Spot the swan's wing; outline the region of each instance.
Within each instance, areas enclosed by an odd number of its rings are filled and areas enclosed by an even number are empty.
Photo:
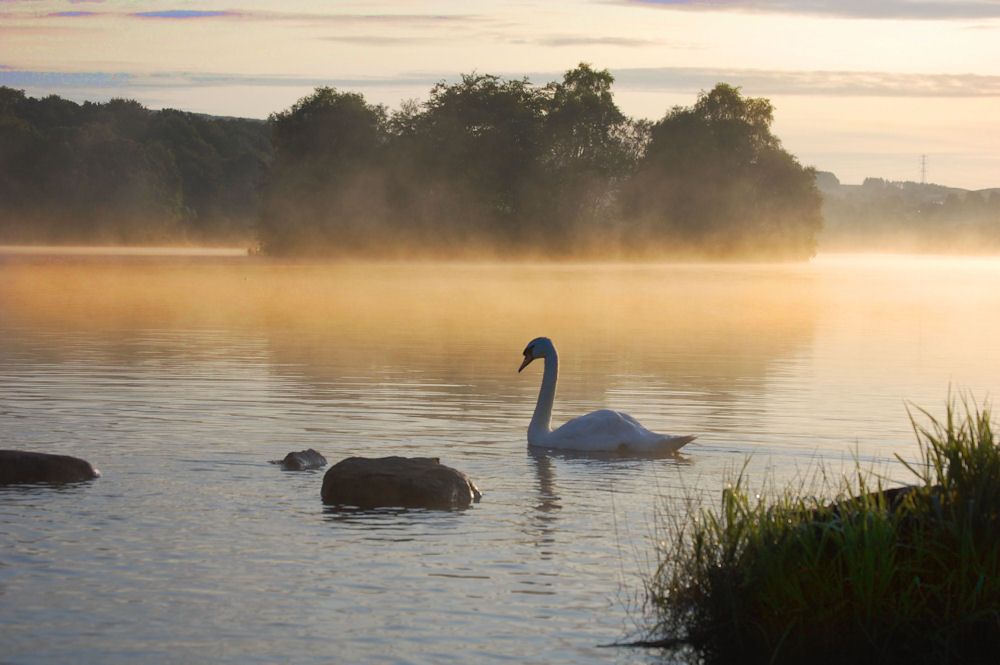
[[[550,433],[541,444],[546,447],[582,451],[622,451],[672,453],[694,440],[696,436],[675,436],[653,432],[645,428],[634,418],[628,414],[611,410],[599,410],[571,420]]]
[[[631,449],[640,450],[654,449],[661,445],[667,437],[647,430],[630,415],[607,409],[589,413],[569,421],[552,432],[546,439],[544,445],[554,448],[586,451]]]

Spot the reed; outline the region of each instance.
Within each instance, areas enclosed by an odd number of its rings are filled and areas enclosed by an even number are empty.
[[[839,480],[840,487],[824,487],[840,498],[829,502],[788,489],[751,494],[747,488],[746,463],[735,475],[718,508],[702,509],[689,499],[664,531],[668,538],[659,544],[659,567],[646,583],[655,644],[681,647],[704,663],[983,663],[982,654],[1000,654],[1000,454],[987,407],[976,407],[968,398],[958,405],[950,399],[942,421],[921,410],[928,423],[920,425],[911,411],[910,415],[921,450],[919,462],[900,460],[915,476],[913,486],[885,489],[879,477],[856,462],[851,478]]]

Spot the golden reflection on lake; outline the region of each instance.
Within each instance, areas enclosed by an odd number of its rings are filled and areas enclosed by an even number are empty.
[[[848,449],[891,420],[896,443],[908,400],[932,410],[942,404],[951,386],[987,396],[1000,369],[994,338],[1000,306],[1000,263],[993,259],[887,256],[826,256],[801,264],[736,264],[315,263],[214,256],[148,256],[8,258],[0,264],[0,301],[6,325],[41,330],[103,331],[111,339],[138,330],[242,330],[265,335],[272,362],[299,374],[304,382],[317,384],[394,368],[461,385],[475,380],[503,392],[529,395],[538,388],[535,374],[514,372],[525,342],[541,334],[555,339],[563,362],[555,416],[607,406],[645,410],[649,426],[672,432],[700,431],[702,443],[738,444],[759,426],[790,444]],[[876,445],[878,456],[892,453]]]
[[[752,336],[807,333],[813,314],[814,273],[801,267],[761,267],[487,264],[297,264],[246,259],[228,262],[201,261],[183,262],[136,261],[50,262],[10,261],[0,266],[0,294],[6,313],[25,323],[74,327],[238,327],[291,328],[357,337],[376,345],[400,335],[442,339],[443,343],[484,347],[544,330],[566,343],[605,341],[634,346],[697,345],[726,336],[737,327]]]

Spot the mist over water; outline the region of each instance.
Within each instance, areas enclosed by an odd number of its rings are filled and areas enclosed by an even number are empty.
[[[894,478],[907,478],[892,454],[911,458],[917,451],[905,409],[908,402],[940,414],[950,386],[984,399],[995,392],[1000,360],[993,338],[1000,306],[1000,260],[827,254],[802,264],[321,263],[228,256],[17,256],[7,252],[0,259],[0,424],[4,447],[79,455],[99,466],[104,476],[83,486],[0,488],[0,628],[10,662],[447,662],[468,660],[562,663],[648,662],[649,653],[595,647],[624,637],[636,617],[628,611],[650,566],[661,497],[693,494],[715,501],[727,472],[750,456],[752,477],[793,482],[821,462],[835,473],[855,457]],[[322,472],[285,473],[267,462],[308,446],[335,460],[351,455],[432,455],[465,472],[486,492],[482,503],[465,512],[330,512],[319,500]],[[528,452],[525,433],[540,381],[539,367],[516,373],[524,343],[539,335],[551,336],[560,350],[561,371],[554,422],[605,406],[627,411],[652,430],[700,436],[679,459],[604,459]]]

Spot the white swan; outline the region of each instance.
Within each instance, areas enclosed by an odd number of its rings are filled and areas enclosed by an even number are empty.
[[[535,359],[544,358],[544,371],[537,403],[528,430],[528,444],[532,446],[579,451],[655,452],[666,454],[674,453],[696,436],[675,436],[656,433],[645,428],[628,414],[606,409],[598,410],[570,420],[555,430],[551,430],[551,416],[558,375],[558,356],[551,340],[545,337],[540,337],[531,341],[524,350],[524,359],[518,371],[522,370]]]

